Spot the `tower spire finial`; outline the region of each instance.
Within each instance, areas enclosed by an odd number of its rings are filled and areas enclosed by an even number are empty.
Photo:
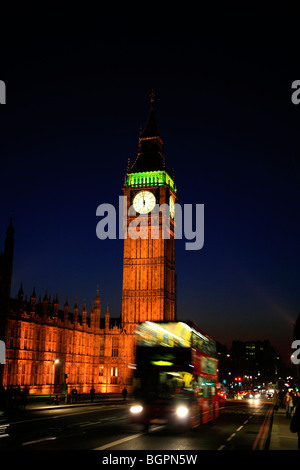
[[[155,95],[153,88],[150,95],[150,109],[154,109]]]

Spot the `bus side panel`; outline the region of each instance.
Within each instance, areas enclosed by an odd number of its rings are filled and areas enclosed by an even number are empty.
[[[209,415],[209,399],[207,398],[202,398],[201,401],[201,418],[202,424],[204,424],[208,422],[210,420]]]
[[[219,416],[219,401],[217,396],[216,396],[212,398],[212,401],[214,409],[214,418],[218,418]]]
[[[213,398],[205,397],[207,398],[200,398],[200,403],[201,423],[204,424],[215,419],[219,417],[219,405],[217,397],[211,397]]]

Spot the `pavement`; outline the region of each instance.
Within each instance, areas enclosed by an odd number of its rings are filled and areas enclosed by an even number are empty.
[[[284,408],[279,408],[279,410],[273,413],[273,421],[271,425],[271,432],[270,439],[269,450],[298,450],[298,437],[297,433],[292,433],[290,430],[290,425],[291,419],[286,417],[286,412]]]
[[[92,403],[90,399],[79,399],[72,403],[70,395],[68,398],[68,402],[65,401],[64,398],[61,399],[59,404],[57,405],[50,403],[46,400],[39,402],[29,400],[26,406],[26,410],[40,410],[65,408],[80,407],[107,404],[125,404],[130,401],[130,397],[127,397],[125,401],[120,394],[107,394],[95,399]]]

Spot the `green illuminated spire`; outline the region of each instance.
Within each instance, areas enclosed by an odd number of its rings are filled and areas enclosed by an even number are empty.
[[[148,118],[145,127],[140,133],[139,140],[138,153],[135,162],[130,166],[128,162],[127,174],[125,180],[125,185],[135,187],[156,186],[166,184],[176,191],[176,188],[173,180],[170,176],[165,164],[164,149],[164,143],[161,135],[159,131],[154,110],[154,92],[152,91],[150,98],[150,108]]]

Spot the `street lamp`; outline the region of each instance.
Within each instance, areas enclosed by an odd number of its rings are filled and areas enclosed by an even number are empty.
[[[55,387],[55,365],[59,363],[59,359],[54,359],[56,360],[53,360],[52,368],[53,382],[53,394],[55,390],[54,391]],[[50,395],[50,401],[51,399],[51,393]]]

